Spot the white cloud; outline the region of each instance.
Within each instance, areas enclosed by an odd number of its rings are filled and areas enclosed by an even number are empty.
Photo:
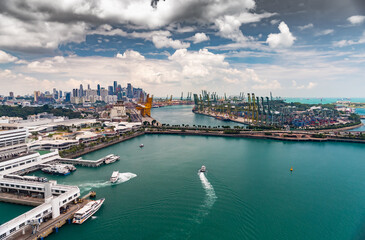
[[[273,48],[283,48],[292,46],[294,42],[296,39],[292,34],[289,29],[289,27],[284,23],[286,22],[281,22],[278,27],[280,31],[280,33],[276,34],[270,33],[272,34],[269,34],[267,39],[266,41],[272,49]]]
[[[342,40],[334,42],[333,41],[333,46],[338,47],[342,47],[354,45],[363,44],[365,43],[365,31],[364,31],[361,37],[357,40]]]
[[[273,19],[269,22],[273,25],[275,25],[281,21],[277,19]]]
[[[156,48],[172,48],[177,49],[190,47],[190,43],[183,42],[179,40],[175,40],[169,37],[173,36],[170,31],[159,30],[151,31],[142,31],[136,32],[136,31],[128,33],[121,29],[117,28],[113,28],[112,26],[106,24],[101,26],[97,29],[90,32],[90,34],[97,34],[111,36],[119,36],[131,38],[142,38],[146,40],[152,41]]]
[[[361,15],[356,15],[349,17],[347,20],[353,25],[358,25],[363,23],[364,21],[365,23],[365,16]]]
[[[310,82],[306,85],[297,85],[297,82],[294,80],[292,80],[292,84],[293,88],[298,89],[311,89],[317,86],[318,84],[319,83],[311,82]]]
[[[299,26],[299,28],[298,26],[299,30],[303,31],[303,30],[312,28],[315,26],[311,23],[308,24],[303,26]]]
[[[154,35],[156,36],[152,36],[152,41],[154,44],[156,48],[171,48],[175,49],[188,48],[190,47],[190,43],[186,43],[179,40],[174,40],[165,36],[159,35]]]
[[[221,54],[214,54],[206,49],[202,49],[198,51],[190,51],[186,49],[179,49],[166,59],[148,59],[138,52],[131,50],[118,54],[114,58],[106,57],[83,57],[73,56],[67,57],[45,58],[25,64],[14,66],[13,75],[18,75],[14,72],[22,72],[21,77],[14,78],[14,84],[10,89],[4,88],[0,89],[0,93],[5,93],[16,88],[19,94],[29,93],[38,88],[43,91],[52,89],[54,87],[65,91],[69,91],[80,83],[89,84],[94,87],[99,83],[106,88],[113,81],[117,79],[124,85],[130,81],[134,86],[143,87],[146,91],[159,96],[165,95],[167,87],[171,93],[181,93],[181,91],[197,91],[208,86],[213,90],[219,89],[222,91],[233,92],[239,89],[246,89],[254,86],[263,89],[265,85],[271,84],[269,80],[261,80],[255,72],[253,68],[246,70],[246,67],[237,68],[232,66],[225,60],[225,56]],[[26,76],[33,76],[31,84],[25,84],[23,88],[18,82],[24,83]],[[0,84],[6,87],[7,78],[0,76]],[[40,88],[38,84],[47,79]],[[275,88],[275,84],[270,86]]]
[[[254,14],[250,12],[255,6],[255,0],[227,0],[223,1],[209,0],[191,0],[159,1],[157,8],[152,8],[149,1],[143,0],[104,1],[100,0],[87,1],[81,0],[68,1],[26,0],[13,0],[1,3],[2,12],[7,12],[0,14],[0,46],[5,49],[26,50],[34,51],[56,49],[61,44],[72,42],[78,43],[84,41],[86,35],[105,23],[122,26],[128,29],[156,29],[177,24],[176,32],[192,32],[194,27],[180,27],[180,23],[188,24],[193,23],[208,26],[215,23],[218,29],[224,28],[221,36],[235,39],[243,37],[238,32],[241,24],[256,22],[275,14],[270,13]],[[153,38],[160,39],[165,43],[156,46],[169,46],[175,48],[185,47],[188,45],[179,40],[167,39],[160,36]],[[126,31],[106,29],[105,34],[125,35]],[[224,25],[232,24],[231,29],[232,33],[227,32],[227,27],[222,26],[222,20]],[[237,19],[238,24],[234,23]]]
[[[6,63],[13,62],[17,60],[17,58],[1,50],[0,51],[0,64],[2,63]]]
[[[69,24],[54,22],[32,21],[22,21],[4,14],[0,14],[0,30],[1,34],[0,41],[0,47],[10,49],[20,50],[29,49],[38,49],[52,50],[57,48],[60,44],[68,42],[81,42],[85,40],[86,32],[88,25],[82,22],[68,23]]]
[[[145,57],[138,52],[133,50],[128,50],[121,54],[119,53],[115,56],[118,58],[126,59],[137,60],[145,60]]]
[[[320,31],[315,34],[315,36],[323,36],[328,35],[334,33],[334,30],[332,29],[326,29],[321,31]]]
[[[215,20],[215,23],[216,27],[219,31],[216,35],[238,42],[244,42],[248,40],[248,38],[244,36],[240,29],[241,25],[244,24],[259,22],[260,21],[264,18],[268,18],[277,14],[273,13],[269,13],[255,14],[244,12],[236,15],[225,15],[220,17]]]
[[[196,43],[194,44],[210,40],[209,36],[208,36],[204,33],[196,33],[195,35],[187,39],[188,40],[193,41],[193,43]]]

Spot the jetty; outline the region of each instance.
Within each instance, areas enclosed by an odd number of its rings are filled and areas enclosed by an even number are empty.
[[[69,205],[69,208],[64,210],[59,216],[53,219],[50,219],[45,222],[40,223],[35,230],[34,226],[28,225],[18,232],[12,235],[7,239],[12,240],[34,240],[43,239],[53,233],[58,233],[61,227],[66,224],[71,224],[74,214],[80,209],[87,204],[91,200],[85,199],[90,196],[94,196],[95,192],[90,192],[80,199],[80,201],[76,201],[71,205]]]

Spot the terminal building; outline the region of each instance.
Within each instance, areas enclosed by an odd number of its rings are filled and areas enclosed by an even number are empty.
[[[80,189],[76,186],[59,185],[56,181],[50,181],[35,177],[20,176],[30,171],[38,169],[43,165],[60,158],[57,150],[50,151],[42,155],[38,152],[27,151],[26,139],[28,135],[28,130],[19,128],[21,129],[0,130],[0,201],[4,201],[16,203],[20,202],[22,196],[27,196],[27,199],[33,199],[33,201],[29,201],[30,205],[38,205],[37,207],[5,223],[0,226],[0,240],[6,239],[30,226],[35,222],[39,223],[48,218],[57,218],[60,214],[60,210],[80,197]]]

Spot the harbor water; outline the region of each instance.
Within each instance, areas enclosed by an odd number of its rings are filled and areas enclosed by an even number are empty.
[[[121,156],[121,160],[115,163],[97,168],[78,167],[77,171],[68,176],[50,176],[38,171],[34,174],[56,180],[62,184],[78,185],[83,195],[94,189],[98,198],[106,197],[105,203],[94,216],[81,225],[65,225],[58,233],[50,235],[47,239],[53,240],[94,239],[224,239],[275,239],[322,240],[365,239],[365,148],[363,144],[341,143],[288,142],[271,140],[196,136],[145,135],[87,154],[82,158],[95,160],[112,153]],[[0,203],[1,221],[8,220],[27,209],[17,205],[8,209],[9,204]],[[121,180],[115,185],[108,182],[112,171],[120,171]],[[207,168],[207,174],[198,173],[198,169],[204,164]],[[172,124],[173,119],[165,118]],[[143,143],[145,148],[138,148]]]

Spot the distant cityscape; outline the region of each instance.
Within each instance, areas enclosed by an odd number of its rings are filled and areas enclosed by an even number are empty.
[[[126,101],[136,99],[139,101],[145,101],[147,94],[142,88],[133,87],[131,83],[129,83],[124,87],[116,81],[114,81],[112,86],[104,87],[97,83],[96,89],[93,89],[89,84],[86,86],[80,84],[79,88],[75,88],[70,91],[64,91],[53,88],[52,92],[48,91],[42,92],[38,90],[34,91],[33,95],[16,96],[14,92],[9,92],[9,96],[0,96],[0,104],[7,105],[20,105],[25,106],[64,103],[79,104],[88,105],[96,103],[107,103],[105,104],[115,103],[119,100]]]

